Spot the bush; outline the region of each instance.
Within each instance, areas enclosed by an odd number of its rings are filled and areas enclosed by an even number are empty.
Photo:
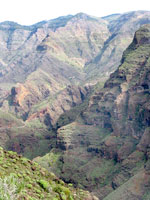
[[[70,188],[65,187],[61,185],[56,185],[53,189],[53,191],[61,195],[62,199],[65,199],[65,197],[70,200],[71,199],[72,199],[71,193],[69,189]]]
[[[49,186],[49,183],[47,181],[43,180],[39,180],[38,182],[41,187],[45,190],[48,190]]]
[[[31,190],[32,186],[31,184],[27,184],[26,186],[29,190],[30,188]]]

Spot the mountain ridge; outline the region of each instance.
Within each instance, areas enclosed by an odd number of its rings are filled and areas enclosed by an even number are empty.
[[[80,13],[74,16],[61,17],[48,22],[41,22],[30,28],[21,29],[8,22],[4,25],[8,26],[0,30],[0,78],[0,145],[6,149],[15,151],[29,158],[37,160],[42,165],[48,169],[54,171],[57,175],[68,183],[72,182],[74,185],[93,192],[101,199],[112,197],[116,199],[116,194],[125,189],[127,180],[131,185],[138,177],[142,177],[149,173],[149,152],[148,148],[149,142],[149,58],[150,53],[149,46],[149,25],[146,25],[139,29],[140,26],[146,23],[150,23],[150,12],[146,11],[139,11],[122,14],[115,16],[108,16],[107,20],[90,17],[86,14]],[[129,195],[134,199],[139,199],[146,191],[148,200],[149,194],[145,187],[139,187],[138,196],[128,187]],[[139,178],[144,185],[144,179]],[[146,182],[148,189],[150,184]],[[110,79],[106,80],[110,74]],[[52,164],[47,163],[50,160]]]

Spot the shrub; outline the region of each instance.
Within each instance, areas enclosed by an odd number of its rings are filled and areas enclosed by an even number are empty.
[[[29,190],[30,188],[31,190],[32,186],[31,184],[27,184],[26,186]]]
[[[53,189],[53,191],[61,195],[62,199],[65,199],[65,197],[70,200],[72,197],[71,198],[71,193],[69,189],[70,188],[65,187],[61,185],[56,185]]]
[[[45,190],[48,190],[49,186],[49,183],[47,181],[43,180],[39,180],[38,182],[41,187]]]

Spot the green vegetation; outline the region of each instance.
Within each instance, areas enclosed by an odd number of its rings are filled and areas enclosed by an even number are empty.
[[[1,124],[4,126],[2,127],[9,126],[9,124],[13,124],[15,126],[19,126],[17,127],[22,126],[24,125],[22,121],[22,120],[16,118],[16,116],[11,113],[7,112],[3,111],[5,110],[0,109],[0,118]]]
[[[22,157],[21,155],[17,155],[17,153],[10,151],[4,151],[1,147],[0,150],[0,158],[1,162],[0,167],[0,199],[3,200],[15,200],[26,199],[46,200],[50,199],[65,200],[79,200],[86,199],[87,193],[83,191],[82,195],[80,194],[80,190],[76,189],[76,190],[70,185],[65,184],[64,182],[57,178],[54,174],[49,172],[45,169],[40,166],[35,162],[34,162]]]
[[[0,178],[0,200],[11,200],[18,199],[19,197],[18,193],[22,193],[22,192],[24,188],[24,184],[21,182],[19,180],[16,174],[12,174],[12,172],[10,175],[3,178]]]
[[[61,155],[61,153],[56,151],[57,152],[50,151],[52,152],[48,153],[42,157],[38,157],[34,159],[35,161],[39,163],[39,164],[45,168],[50,171],[53,171],[51,170],[57,168],[57,163]]]
[[[48,190],[49,184],[47,181],[43,180],[39,180],[38,182],[41,187],[45,190]],[[49,190],[50,190],[50,189],[49,188]]]

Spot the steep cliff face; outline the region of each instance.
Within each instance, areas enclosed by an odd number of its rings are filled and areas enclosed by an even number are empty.
[[[54,171],[67,182],[71,182],[96,193],[99,197],[99,199],[120,199],[120,194],[122,199],[149,199],[150,178],[149,173],[149,161],[150,107],[150,29],[150,25],[145,25],[136,32],[133,41],[124,53],[122,59],[121,64],[117,70],[110,76],[109,80],[105,83],[104,88],[92,95],[89,101],[88,108],[72,123],[62,127],[57,130],[57,148],[42,158],[37,159],[40,163],[45,165],[49,169]],[[49,166],[46,164],[49,159],[53,161],[53,165]]]
[[[123,160],[134,150],[135,146],[134,145],[140,144],[137,146],[138,150],[143,137],[148,134],[149,130],[150,122],[149,97],[150,99],[149,92],[150,68],[149,64],[150,52],[150,45],[149,41],[150,35],[150,28],[148,25],[143,27],[138,31],[136,33],[133,42],[125,52],[123,56],[121,65],[116,72],[111,75],[109,80],[105,84],[103,90],[96,94],[91,98],[87,112],[82,114],[86,124],[94,124],[99,125],[103,128],[111,130],[112,134],[108,141],[106,140],[103,145],[104,155],[110,158],[116,157],[119,162]],[[130,139],[133,140],[131,145],[129,141]],[[147,148],[147,142],[144,147]],[[119,137],[119,144],[117,141]]]
[[[91,98],[88,109],[87,113],[89,112],[97,111],[97,117],[95,117],[96,123],[100,125],[104,128],[112,129],[111,130],[115,136],[122,135],[129,135],[137,140],[141,138],[146,128],[150,126],[149,105],[149,88],[150,72],[149,67],[150,59],[149,61],[150,54],[149,45],[150,47],[149,38],[150,37],[149,30],[149,25],[143,26],[140,30],[136,32],[133,42],[123,54],[122,63],[116,72],[111,75],[109,80],[105,83],[104,88],[100,93]],[[86,116],[85,119],[86,123],[92,123],[93,118],[92,120]],[[96,98],[97,102],[94,102]],[[103,121],[103,124],[100,122]]]

